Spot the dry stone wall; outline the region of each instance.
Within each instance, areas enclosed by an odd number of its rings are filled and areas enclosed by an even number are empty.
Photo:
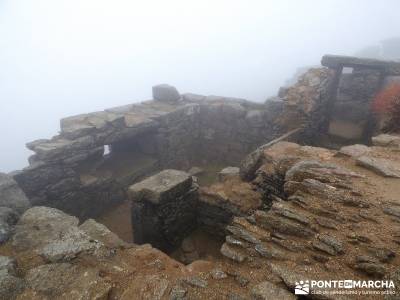
[[[159,170],[166,168],[186,169],[195,164],[219,162],[233,165],[237,164],[244,155],[279,135],[282,129],[276,125],[276,118],[280,115],[282,106],[276,105],[270,110],[267,105],[254,103],[242,99],[184,94],[178,99],[174,91],[164,91],[173,88],[167,85],[153,87],[157,99],[110,109],[103,111],[69,117],[61,120],[61,133],[51,139],[37,140],[26,145],[35,153],[29,159],[30,165],[21,171],[15,172],[13,176],[34,205],[44,205],[57,208],[81,218],[93,217],[102,212],[106,207],[120,202],[126,199],[126,190],[129,185]],[[110,149],[110,153],[105,155],[105,145]]]

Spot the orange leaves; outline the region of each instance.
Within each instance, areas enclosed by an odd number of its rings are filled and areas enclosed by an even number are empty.
[[[374,99],[372,103],[372,110],[377,113],[389,113],[389,114],[396,108],[392,107],[398,105],[398,104],[400,100],[400,85],[399,83],[395,83],[390,85],[378,93]]]
[[[386,117],[386,123],[383,129],[390,132],[400,132],[400,84],[396,83],[390,85],[383,90],[377,94],[372,104],[372,109],[375,113],[387,116]]]

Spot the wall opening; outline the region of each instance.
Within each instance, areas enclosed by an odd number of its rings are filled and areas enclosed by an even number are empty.
[[[109,157],[111,153],[111,146],[109,145],[104,145],[104,148],[103,157]]]
[[[343,67],[342,74],[352,74],[354,70],[354,68],[352,67]]]

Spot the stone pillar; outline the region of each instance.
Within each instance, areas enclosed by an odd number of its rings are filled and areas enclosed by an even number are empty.
[[[178,246],[181,242],[196,226],[196,212],[198,197],[198,186],[192,180],[191,175],[185,172],[176,170],[169,169],[161,172],[142,181],[131,186],[128,191],[129,197],[132,202],[132,223],[134,239],[135,243],[140,244],[149,243],[153,246],[167,252]]]

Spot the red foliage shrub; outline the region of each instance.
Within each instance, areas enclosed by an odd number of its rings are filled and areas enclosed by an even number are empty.
[[[400,84],[392,84],[377,94],[372,104],[372,110],[378,114],[382,114],[387,116],[387,122],[384,130],[391,131],[400,131]]]

